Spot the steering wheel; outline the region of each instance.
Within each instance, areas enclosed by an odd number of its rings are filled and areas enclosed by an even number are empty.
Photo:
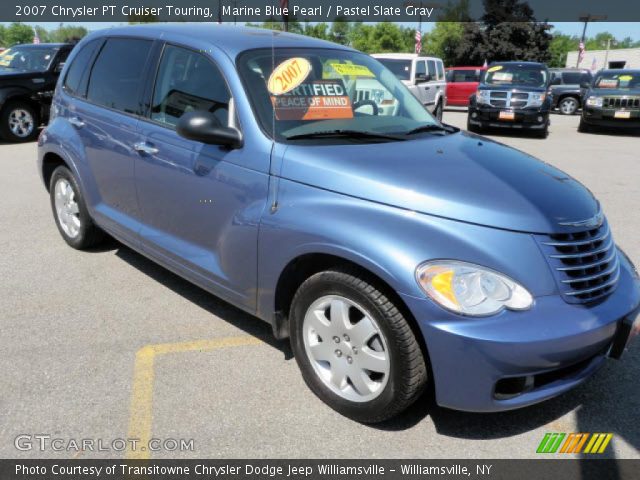
[[[353,108],[354,112],[363,106],[368,105],[372,106],[373,107],[373,111],[372,115],[376,115],[376,117],[379,113],[379,109],[377,104],[373,100],[369,99],[365,99],[354,103]]]

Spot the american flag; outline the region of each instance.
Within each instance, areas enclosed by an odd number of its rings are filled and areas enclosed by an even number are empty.
[[[34,26],[33,31],[34,33],[33,42],[31,43],[36,44],[40,44],[41,42],[39,35],[36,28]]]
[[[415,51],[416,55],[421,53],[422,43],[422,35],[420,31],[421,30],[416,30],[415,35]]]
[[[580,63],[583,61],[585,54],[585,45],[583,41],[582,40],[579,44],[579,50],[578,59],[578,63]]]

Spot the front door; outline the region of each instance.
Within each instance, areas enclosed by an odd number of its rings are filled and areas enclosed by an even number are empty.
[[[230,93],[224,78],[217,66],[205,55],[183,47],[166,44],[157,74],[149,118],[139,124],[144,141],[136,168],[136,183],[145,224],[141,232],[142,247],[151,255],[196,283],[235,303],[251,308],[255,306],[255,290],[257,275],[257,246],[258,224],[267,198],[268,174],[248,168],[242,148],[233,150],[215,145],[207,145],[178,136],[175,127],[180,117],[187,111],[202,110],[213,112],[223,126],[228,124]]]

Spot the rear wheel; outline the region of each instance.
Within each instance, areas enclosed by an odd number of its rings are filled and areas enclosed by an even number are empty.
[[[98,244],[104,237],[103,232],[95,225],[90,217],[77,182],[70,170],[64,166],[59,166],[53,172],[50,183],[50,199],[55,221],[59,231],[66,243],[77,249],[84,249]]]
[[[421,348],[409,324],[397,306],[380,290],[356,271],[336,269],[315,274],[303,283],[294,296],[290,311],[291,345],[305,382],[318,397],[338,412],[360,422],[371,423],[383,421],[396,415],[411,405],[423,390],[427,381],[427,368]]]
[[[5,141],[17,143],[22,142],[32,141],[38,135],[39,118],[37,110],[30,104],[24,101],[9,101],[2,110],[0,114],[0,135]]]
[[[561,114],[566,115],[571,115],[575,114],[579,107],[579,103],[577,99],[573,97],[565,97],[558,103],[558,108]]]

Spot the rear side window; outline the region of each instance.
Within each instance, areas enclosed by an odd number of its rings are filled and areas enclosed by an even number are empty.
[[[443,65],[441,61],[437,61],[439,62],[436,62],[437,70],[438,80],[443,80],[444,78],[444,72]]]
[[[219,121],[221,125],[227,125],[228,110],[230,94],[223,76],[219,70],[208,58],[201,54],[184,48],[168,45],[164,50],[157,77],[154,91],[151,115],[152,120],[174,127],[182,115],[189,111],[200,110],[211,112]]]
[[[87,97],[91,102],[128,113],[139,113],[140,107],[140,89],[145,72],[145,64],[152,45],[152,41],[139,39],[112,38],[107,41],[98,56],[92,69],[87,92]]]
[[[436,76],[436,72],[435,61],[433,60],[429,60],[427,61],[428,67],[428,74],[431,75],[431,76],[434,81],[437,77]]]
[[[78,54],[74,58],[67,72],[63,85],[65,90],[72,95],[82,96],[86,87],[87,72],[88,72],[90,66],[90,62],[100,42],[99,40],[93,40],[82,47]]]
[[[447,77],[447,81],[454,83],[475,82],[479,82],[481,77],[481,69],[469,70],[464,70],[449,70]]]
[[[416,77],[422,77],[426,76],[426,65],[424,61],[417,61],[416,64],[415,69],[415,73]]]
[[[564,72],[562,75],[564,85],[565,84],[571,85],[574,84],[580,84],[584,77],[584,75],[580,72]]]

